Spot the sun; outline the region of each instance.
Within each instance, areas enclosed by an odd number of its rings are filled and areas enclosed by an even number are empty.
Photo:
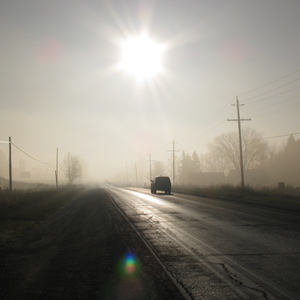
[[[164,45],[161,45],[150,39],[146,33],[143,33],[142,35],[130,38],[121,44],[122,52],[122,58],[120,64],[120,68],[132,74],[139,80],[154,77],[163,71],[162,63],[163,53],[165,49]]]

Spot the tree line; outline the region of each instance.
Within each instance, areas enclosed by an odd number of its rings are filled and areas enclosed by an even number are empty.
[[[296,140],[293,135],[289,136],[286,143],[281,145],[271,144],[264,139],[262,133],[250,127],[245,127],[242,132],[243,160],[245,170],[254,170],[260,169],[264,170],[269,177],[272,183],[283,182],[295,186],[300,186],[300,139]],[[189,184],[189,177],[191,173],[212,172],[221,172],[227,175],[232,170],[240,170],[240,156],[238,134],[234,131],[230,131],[217,136],[207,145],[208,153],[198,155],[196,151],[190,153],[182,151],[180,157],[176,157],[176,182],[180,184]],[[153,176],[168,174],[172,177],[172,159],[166,165],[162,161],[153,163]]]
[[[271,145],[264,139],[262,133],[250,127],[245,127],[242,132],[243,156],[244,170],[264,169],[273,183],[282,182],[295,186],[300,186],[300,139],[296,140],[292,134],[288,138],[286,144],[278,145],[275,144]],[[186,184],[190,183],[190,174],[210,172],[220,172],[226,175],[232,170],[240,170],[240,157],[238,136],[236,131],[230,131],[215,137],[207,146],[208,152],[200,155],[195,151],[190,154],[182,150],[180,157],[175,157],[176,161],[175,166],[176,182],[180,184]],[[60,165],[61,169],[68,180],[69,185],[75,183],[83,174],[86,168],[85,160],[80,156],[67,153]],[[173,160],[171,157],[166,164],[161,161],[152,161],[152,177],[167,174],[172,178],[173,170]],[[0,150],[0,175],[5,177],[8,171],[8,161],[4,154]],[[148,179],[150,179],[150,174],[147,175]]]

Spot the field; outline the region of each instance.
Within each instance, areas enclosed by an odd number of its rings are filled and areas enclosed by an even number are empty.
[[[0,194],[0,247],[5,245],[7,242],[16,240],[21,234],[46,220],[50,216],[63,207],[71,200],[82,191],[82,188],[69,188],[65,187],[58,190],[53,189],[43,190],[28,190],[16,189],[11,192],[8,190],[3,190]]]

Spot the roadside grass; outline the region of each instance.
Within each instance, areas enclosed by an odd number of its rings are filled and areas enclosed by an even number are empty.
[[[0,247],[5,245],[8,242],[16,240],[22,233],[36,226],[44,221],[57,211],[62,208],[71,200],[82,191],[82,188],[64,187],[58,190],[54,189],[42,190],[14,190],[11,192],[8,190],[2,190],[0,194]]]
[[[269,205],[289,209],[294,209],[300,212],[300,189],[291,187],[289,186],[284,189],[275,188],[269,187],[257,187],[247,186],[243,189],[239,187],[231,185],[218,185],[203,187],[198,187],[190,185],[178,185],[172,187],[172,191],[175,192],[196,195],[206,197],[212,197],[221,199],[225,199],[247,202],[264,205]]]

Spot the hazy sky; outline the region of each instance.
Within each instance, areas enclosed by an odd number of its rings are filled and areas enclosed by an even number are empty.
[[[83,156],[89,165],[89,177],[97,179],[109,178],[127,165],[132,174],[135,161],[140,171],[147,166],[148,153],[152,152],[152,159],[166,161],[171,155],[172,141],[175,137],[177,149],[205,154],[207,143],[223,132],[237,129],[236,122],[227,122],[227,118],[236,118],[235,97],[239,96],[240,102],[245,104],[241,109],[241,116],[253,120],[243,124],[264,132],[267,137],[299,132],[300,102],[300,35],[300,0],[205,1],[195,0],[162,0],[158,1],[106,0],[0,0],[0,97],[1,101],[0,120],[0,140],[7,140],[10,135],[14,143],[37,159],[54,163],[56,150],[58,146],[60,161],[67,152]],[[165,45],[163,64],[164,72],[155,78],[138,82],[134,76],[116,68],[121,56],[121,42],[142,32],[146,32],[157,43]],[[28,168],[37,164],[13,147],[14,166],[17,167],[19,158],[26,159]],[[1,144],[0,149],[7,155],[7,145]]]

